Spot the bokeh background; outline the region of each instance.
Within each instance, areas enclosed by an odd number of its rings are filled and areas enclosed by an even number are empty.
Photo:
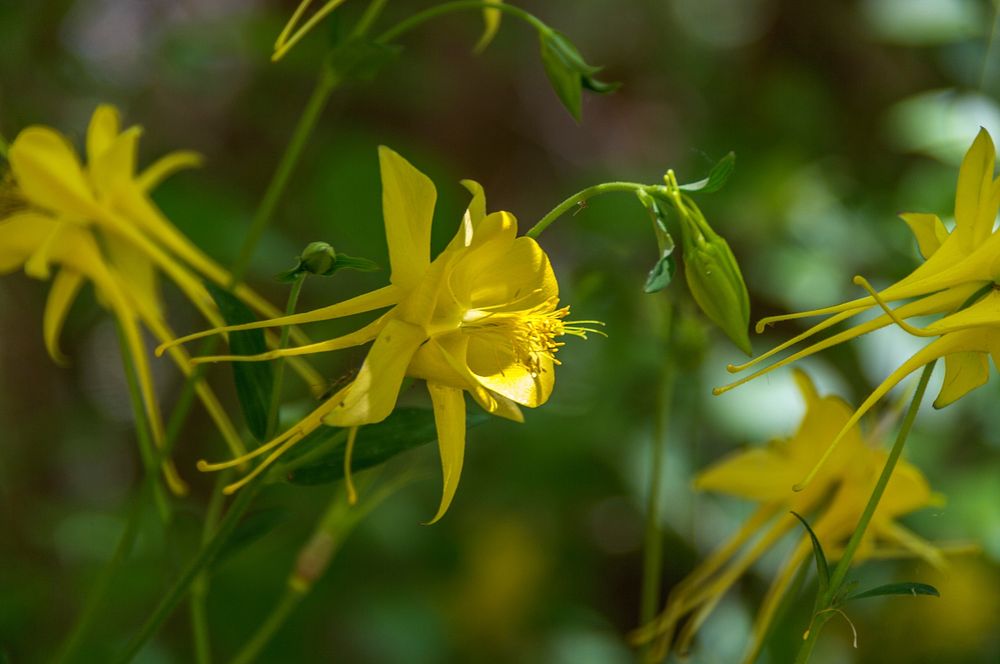
[[[871,0],[803,3],[792,0],[529,0],[519,3],[571,37],[591,63],[606,65],[605,78],[625,84],[614,96],[585,98],[583,124],[575,124],[547,85],[533,32],[507,16],[496,42],[480,57],[469,54],[482,26],[474,13],[440,19],[404,37],[405,52],[372,81],[337,92],[254,260],[250,281],[280,304],[286,293],[273,279],[313,239],[386,264],[375,146],[390,144],[438,184],[437,248],[452,234],[467,197],[457,180],[467,176],[484,183],[491,208],[514,211],[524,227],[583,186],[617,178],[656,183],[668,167],[694,181],[730,149],[738,155],[736,174],[722,192],[698,199],[712,224],[732,242],[752,295],[752,318],[852,298],[856,272],[881,285],[906,274],[918,261],[911,236],[894,214],[905,209],[950,215],[958,161],[980,125],[1000,133],[1000,44],[992,44],[997,10],[986,0]],[[559,221],[542,238],[576,317],[605,320],[610,338],[568,341],[554,397],[520,426],[496,420],[472,430],[461,487],[447,518],[427,528],[439,493],[436,450],[429,445],[394,461],[393,472],[417,466],[431,475],[387,501],[351,536],[330,570],[265,652],[261,661],[383,663],[495,662],[613,664],[634,660],[623,636],[637,625],[644,507],[659,373],[671,351],[682,356],[664,471],[665,589],[736,528],[752,506],[690,490],[692,473],[730,450],[792,433],[802,409],[786,370],[718,398],[709,393],[740,353],[713,328],[693,322],[667,347],[660,322],[665,298],[698,321],[681,283],[657,296],[641,292],[657,252],[645,213],[632,196],[610,195]],[[113,102],[144,127],[143,162],[177,148],[205,153],[205,168],[174,177],[155,197],[182,230],[223,263],[234,260],[244,230],[311,88],[324,47],[324,27],[278,64],[269,63],[270,45],[297,2],[273,0],[50,0],[0,3],[0,131],[9,139],[30,123],[50,124],[79,140],[96,103]],[[15,662],[46,661],[113,548],[141,474],[112,324],[90,297],[74,307],[63,341],[73,366],[58,370],[45,355],[40,333],[46,286],[19,274],[0,281],[0,658]],[[995,380],[945,411],[924,410],[906,452],[949,502],[905,521],[929,540],[978,540],[983,554],[958,558],[945,574],[920,563],[871,562],[855,572],[867,582],[911,579],[935,583],[943,598],[878,600],[851,610],[860,635],[856,651],[845,623],[827,627],[815,662],[997,662],[1000,654],[1000,386]],[[294,555],[339,484],[313,488],[274,485],[260,497],[261,508],[280,509],[280,526],[217,566],[209,606],[216,656],[226,658],[238,649],[278,597]],[[206,417],[196,410],[179,445],[179,464],[196,488],[165,533],[151,513],[87,647],[85,661],[104,661],[131,635],[194,548],[211,480],[194,471],[194,460],[222,451]],[[920,343],[890,329],[804,363],[822,387],[855,403]],[[763,590],[781,559],[780,552],[766,558],[729,593],[701,633],[692,661],[725,664],[738,658]],[[141,655],[142,663],[191,661],[187,612],[182,608]],[[384,283],[385,272],[308,281],[302,306],[321,305]],[[811,604],[806,596],[779,629],[762,662],[789,662]],[[333,379],[361,362],[362,349],[318,359]],[[170,292],[173,327],[186,332],[203,324]],[[381,25],[434,3],[392,0]],[[799,329],[787,323],[753,339],[758,352]],[[158,383],[168,404],[179,389],[178,375],[165,366]],[[307,407],[304,386],[289,389],[289,416]],[[212,377],[235,411],[229,373],[221,368]],[[347,2],[341,12],[354,18],[365,3]],[[404,399],[423,401],[418,387]]]

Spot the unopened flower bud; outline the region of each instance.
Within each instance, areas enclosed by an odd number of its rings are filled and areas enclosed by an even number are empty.
[[[692,228],[682,233],[685,271],[686,278],[690,292],[701,310],[742,350],[750,356],[752,352],[748,334],[749,316],[749,295],[737,262],[727,242],[708,227],[701,218],[702,225],[700,229]]]
[[[333,246],[325,242],[312,242],[305,248],[300,257],[300,269],[309,273],[322,276],[327,276],[335,270],[337,260],[337,256]]]

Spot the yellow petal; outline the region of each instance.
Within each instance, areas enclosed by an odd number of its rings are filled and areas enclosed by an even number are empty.
[[[483,8],[484,30],[480,38],[474,48],[474,53],[480,53],[485,50],[494,38],[500,27],[502,12],[497,9]],[[486,0],[495,4],[500,4],[504,0]]]
[[[933,214],[919,213],[904,213],[899,215],[912,231],[917,241],[920,253],[926,259],[930,258],[940,247],[948,237],[948,231],[938,216]]]
[[[95,109],[88,128],[86,141],[87,155],[88,162],[92,162],[99,158],[113,143],[117,138],[120,132],[120,114],[114,106],[102,104]]]
[[[994,198],[993,173],[995,161],[995,148],[989,133],[982,127],[964,158],[960,168],[956,192],[955,212],[956,230],[966,234],[970,243],[977,243],[991,233],[996,210],[990,203]]]
[[[788,500],[792,497],[791,485],[800,478],[799,470],[790,462],[787,441],[776,441],[763,448],[756,448],[729,456],[711,466],[697,475],[694,481],[695,488],[701,491],[711,491],[740,497],[745,499],[763,503],[779,500]]]
[[[29,257],[33,255],[49,236],[58,223],[54,218],[32,212],[20,212],[0,221],[0,275],[6,274],[22,267]]]
[[[200,167],[203,162],[203,157],[199,153],[191,151],[175,151],[164,156],[145,169],[137,178],[138,184],[143,191],[150,192],[166,179],[175,173],[181,170]]]
[[[431,396],[436,424],[443,475],[443,490],[439,509],[429,524],[433,524],[443,517],[451,503],[457,489],[463,464],[466,432],[465,402],[462,390],[429,382],[427,386]]]
[[[532,238],[520,237],[512,242],[509,249],[494,260],[476,267],[475,274],[471,277],[466,296],[470,308],[487,308],[495,312],[505,312],[524,311],[558,297],[558,285],[547,255]]]
[[[394,319],[389,321],[374,342],[356,378],[349,386],[342,401],[323,418],[323,422],[332,426],[356,426],[378,422],[387,417],[394,407],[407,367],[417,349],[428,338],[421,327]]]
[[[972,352],[961,352],[945,356],[945,377],[939,394],[933,404],[935,408],[942,408],[956,401],[972,390],[986,383],[989,377],[989,361],[986,353]]]
[[[384,146],[379,146],[384,222],[392,271],[391,280],[393,284],[409,289],[417,283],[430,264],[430,238],[432,218],[436,200],[436,190],[431,180],[394,151]]]
[[[551,394],[554,384],[554,369],[552,360],[547,357],[539,357],[537,373],[523,365],[510,346],[498,345],[492,339],[472,336],[469,343],[468,358],[469,369],[475,374],[479,383],[488,389],[527,407],[536,407],[546,402]]]
[[[279,358],[294,357],[302,355],[334,351],[364,344],[374,339],[386,324],[386,317],[384,316],[354,332],[321,342],[295,347],[277,349],[255,355],[224,355],[199,357],[194,360],[195,364],[225,361],[229,362],[240,361],[267,361]]]
[[[485,196],[483,188],[478,182],[466,179],[460,182],[472,193],[473,197],[468,206],[459,229],[455,236],[449,244],[446,250],[456,250],[463,247],[468,247],[471,243],[476,229],[486,214],[485,209]]]
[[[807,409],[819,401],[820,397],[814,383],[809,375],[803,370],[797,368],[793,370],[793,378],[799,391],[803,398]]]
[[[9,149],[9,161],[17,183],[25,198],[39,207],[77,218],[91,217],[95,209],[95,202],[76,152],[65,137],[49,128],[40,126],[33,126],[22,131]]]
[[[140,127],[133,127],[118,135],[99,155],[89,160],[88,169],[93,187],[100,195],[105,197],[125,193],[130,189],[134,189],[134,180],[139,139],[142,133]]]
[[[159,288],[156,268],[146,256],[127,241],[115,235],[105,234],[103,238],[105,250],[110,263],[119,277],[119,282],[133,300],[147,306],[161,318],[164,309]]]
[[[58,364],[63,366],[67,365],[67,359],[60,350],[58,341],[65,320],[75,298],[84,282],[84,277],[79,273],[68,270],[61,270],[54,279],[46,303],[43,326],[43,335],[46,347],[51,358]]]
[[[215,334],[230,332],[309,323],[349,316],[395,305],[398,301],[400,290],[393,286],[387,286],[339,303],[311,311],[245,324],[219,327],[178,338],[169,345],[180,344]],[[162,354],[166,344],[157,349],[157,354]]]

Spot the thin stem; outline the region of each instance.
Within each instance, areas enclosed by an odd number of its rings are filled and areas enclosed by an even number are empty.
[[[210,631],[208,626],[207,599],[210,584],[207,570],[202,570],[194,582],[191,589],[190,604],[192,632],[195,647],[196,663],[201,664],[210,664],[212,660],[211,649]],[[221,489],[230,481],[230,473],[226,471],[219,474],[216,478],[215,486],[207,510],[201,538],[201,546],[206,546],[210,541],[218,526],[224,502],[224,495]]]
[[[524,235],[535,239],[550,225],[557,219],[578,205],[587,201],[594,196],[614,192],[629,192],[646,191],[650,193],[659,193],[664,187],[628,182],[610,182],[589,187],[578,192],[568,198],[547,214],[530,229]]]
[[[350,38],[358,38],[364,36],[370,29],[381,13],[384,7],[387,3],[387,0],[372,0],[350,33]]]
[[[268,439],[273,436],[279,421],[279,414],[284,376],[285,364],[283,358],[278,357],[275,361],[272,393],[268,411],[267,426]],[[299,273],[295,278],[291,286],[284,315],[289,316],[295,313],[298,299],[306,277],[306,273]],[[281,330],[278,351],[287,347],[290,334],[290,326],[282,326]]]
[[[249,266],[254,252],[264,231],[274,216],[277,206],[298,163],[305,147],[332,93],[340,82],[338,75],[329,66],[324,65],[311,96],[298,122],[288,145],[257,209],[243,242],[239,256],[232,269],[232,278],[234,284],[241,280]]]
[[[494,9],[514,16],[526,22],[540,32],[550,32],[551,28],[535,16],[522,9],[506,3],[499,3],[482,0],[460,0],[456,1],[443,3],[414,14],[376,37],[375,41],[384,44],[392,41],[429,20],[439,16],[460,11],[479,9]]]
[[[217,531],[209,543],[201,547],[197,555],[190,562],[133,639],[127,645],[121,656],[115,660],[124,664],[131,661],[149,639],[153,636],[183,598],[202,570],[207,568],[214,559],[237,525],[241,516],[245,513],[262,484],[259,477],[251,482],[239,492],[219,526]]]
[[[660,600],[662,561],[662,535],[660,526],[663,465],[667,445],[668,425],[672,401],[675,375],[673,363],[669,355],[664,359],[657,391],[657,411],[655,416],[649,472],[649,490],[647,502],[644,540],[643,573],[640,608],[640,625],[647,625],[654,619]],[[663,300],[665,310],[661,324],[663,331],[662,347],[669,348],[673,312],[669,301]],[[643,653],[643,661],[651,661],[653,650],[648,644]]]
[[[126,523],[112,556],[91,589],[71,631],[53,659],[57,664],[61,664],[72,661],[79,647],[92,626],[97,615],[105,601],[112,580],[131,551],[136,539],[141,521],[144,491],[150,483],[147,479],[142,485],[136,498],[130,505]]]
[[[256,660],[261,651],[270,641],[273,636],[283,625],[291,613],[298,605],[309,590],[290,586],[287,586],[281,599],[251,638],[244,645],[237,655],[231,660],[231,664],[248,664]]]
[[[806,664],[809,660],[820,632],[832,613],[820,614],[826,609],[832,607],[849,570],[852,561],[882,497],[901,454],[926,391],[927,385],[936,363],[935,361],[925,366],[910,404],[890,453],[855,529],[831,575],[829,587],[819,599],[817,606],[818,612],[796,659],[796,664]]]

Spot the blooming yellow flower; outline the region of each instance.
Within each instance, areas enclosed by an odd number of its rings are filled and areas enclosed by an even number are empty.
[[[556,357],[564,333],[585,337],[589,330],[564,321],[569,307],[558,307],[558,286],[547,255],[531,237],[516,237],[516,219],[506,211],[487,214],[483,189],[473,181],[462,182],[474,195],[455,238],[432,262],[430,255],[430,231],[437,190],[429,179],[394,151],[382,146],[379,151],[383,196],[383,213],[391,267],[390,285],[321,309],[246,325],[217,328],[178,339],[176,344],[215,333],[313,322],[391,307],[372,322],[350,334],[314,344],[251,356],[219,356],[198,358],[194,361],[255,361],[342,349],[373,341],[357,377],[293,427],[251,453],[225,463],[199,465],[204,471],[226,468],[258,455],[271,453],[253,472],[225,489],[231,493],[258,474],[294,444],[322,424],[350,428],[380,421],[391,413],[405,375],[426,381],[433,405],[444,479],[443,495],[434,522],[445,513],[456,491],[463,461],[466,428],[464,392],[468,392],[487,412],[516,421],[524,421],[519,406],[536,407],[546,402],[554,386]]]
[[[145,326],[162,344],[175,336],[166,323],[157,283],[159,271],[172,280],[213,325],[223,323],[210,296],[200,280],[200,274],[226,287],[232,277],[182,236],[149,198],[149,192],[174,171],[199,164],[201,158],[193,152],[174,152],[162,158],[140,173],[136,171],[136,151],[141,129],[135,126],[122,131],[117,110],[104,104],[94,111],[86,137],[87,165],[83,166],[69,140],[49,127],[33,126],[22,130],[9,149],[10,172],[4,195],[6,202],[0,221],[0,275],[22,268],[29,276],[53,282],[46,305],[43,328],[46,347],[55,361],[65,362],[57,344],[63,322],[83,283],[92,282],[101,305],[110,310],[120,324],[137,375],[154,442],[161,445],[166,433],[153,387],[140,327]],[[210,389],[199,382],[197,392],[234,454],[244,450],[240,437]],[[267,316],[277,311],[244,286],[238,286],[237,295]],[[163,467],[171,488],[180,493],[185,487],[169,461]],[[171,351],[172,358],[186,375],[193,371],[187,354],[178,348]],[[318,385],[320,378],[308,372],[309,379]],[[52,278],[53,265],[60,268]]]
[[[790,439],[773,441],[765,447],[734,454],[703,471],[695,480],[695,488],[737,496],[760,504],[735,535],[715,551],[672,590],[661,616],[637,632],[634,639],[643,643],[657,638],[661,652],[670,646],[681,620],[688,617],[677,637],[676,648],[686,652],[694,636],[728,589],[760,558],[800,524],[789,512],[811,515],[812,527],[824,548],[833,557],[852,534],[886,458],[885,452],[867,447],[855,426],[848,426],[843,443],[808,487],[798,493],[791,490],[791,482],[814,465],[834,436],[841,432],[851,419],[851,409],[843,400],[832,396],[820,397],[808,376],[796,370],[795,377],[807,409],[796,434]],[[853,561],[860,562],[888,546],[907,551],[940,565],[942,556],[936,549],[896,522],[896,518],[935,503],[936,499],[919,470],[902,460],[893,476]],[[761,607],[750,646],[752,651],[759,645],[798,568],[811,554],[810,538],[803,535],[779,573]]]
[[[869,296],[822,309],[766,318],[757,323],[757,332],[773,322],[812,316],[828,316],[825,320],[748,363],[728,367],[733,372],[745,370],[837,324],[876,307],[882,307],[884,314],[821,340],[739,380],[715,390],[717,395],[794,361],[894,323],[919,336],[937,337],[896,369],[863,402],[815,466],[805,476],[799,487],[813,480],[820,466],[825,462],[846,433],[876,402],[908,375],[939,358],[945,358],[945,379],[934,406],[943,408],[987,381],[989,373],[988,354],[997,362],[1000,357],[1000,235],[993,228],[1000,202],[1000,179],[994,179],[995,149],[989,133],[981,129],[965,157],[959,171],[955,207],[955,227],[950,233],[936,214],[908,213],[900,215],[913,232],[925,262],[903,279],[876,293],[860,275],[854,281],[870,292]],[[905,319],[943,313],[942,317],[924,329],[913,328]],[[891,310],[888,303],[912,300]]]

